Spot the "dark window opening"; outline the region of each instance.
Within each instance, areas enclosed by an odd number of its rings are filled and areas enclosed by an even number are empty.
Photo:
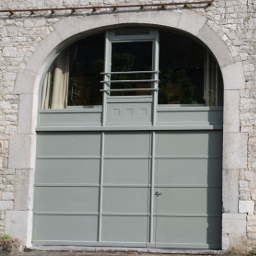
[[[125,32],[122,34],[124,41],[112,42],[112,50],[110,58],[110,72],[145,71],[153,71],[153,65],[155,56],[159,56],[159,61],[158,104],[183,104],[211,106],[223,106],[223,83],[220,69],[214,57],[208,49],[196,40],[185,34],[169,30],[159,29],[159,52],[154,52],[153,40],[129,41],[125,40]],[[105,51],[105,33],[100,33],[80,40],[70,46],[60,54],[46,74],[43,84],[42,93],[42,109],[61,109],[73,106],[89,106],[102,105],[103,97],[104,92],[100,91],[105,85],[101,82],[103,78]],[[122,91],[112,91],[108,93],[108,97],[119,96],[138,96],[153,95],[152,90],[145,90],[153,88],[153,72],[132,74],[126,73],[109,75],[111,81],[109,89],[117,89]]]

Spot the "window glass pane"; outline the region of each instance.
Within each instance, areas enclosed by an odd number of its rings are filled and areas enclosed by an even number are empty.
[[[92,36],[79,41],[71,47],[70,52],[70,63],[68,99],[68,106],[85,105],[102,105],[102,92],[98,91],[102,88],[102,84],[100,82],[103,78],[100,74],[104,69],[104,42],[105,38],[104,33],[98,35]]]
[[[124,43],[112,43],[112,59],[111,72],[142,71],[152,71],[152,42],[126,42]],[[151,88],[151,82],[119,82],[117,83],[111,83],[111,89],[126,89],[137,88],[135,89],[144,88]],[[125,74],[111,75],[111,80],[139,80],[152,79],[152,73],[143,73],[141,74]],[[147,95],[151,95],[151,91],[122,91],[120,92],[111,92],[111,96],[116,96]]]
[[[204,46],[203,46],[195,40],[188,36],[174,31],[160,30],[160,60],[159,65],[160,73],[159,77],[160,81],[159,86],[158,104],[185,104],[206,105],[213,106],[222,105],[222,80],[217,62]]]
[[[42,93],[42,109],[62,109],[68,106],[79,106],[102,105],[102,92],[98,91],[103,87],[100,82],[103,78],[100,74],[104,69],[104,51],[105,33],[101,33],[81,40],[75,43],[62,52],[54,62],[45,76]]]
[[[214,57],[207,48],[194,39],[185,34],[175,31],[160,29],[159,50],[160,48],[159,59],[159,83],[158,104],[187,104],[213,106],[223,106],[223,83],[221,73],[218,65]],[[54,62],[48,71],[43,82],[42,97],[42,109],[61,109],[73,106],[85,106],[102,105],[103,93],[99,90],[104,87],[101,82],[104,76],[100,74],[104,69],[105,33],[90,36],[76,42],[62,52]],[[111,67],[111,72],[144,71],[153,71],[152,65],[154,57],[153,46],[153,41],[139,41],[129,42],[112,42]],[[112,74],[109,78],[116,81],[111,83],[111,89],[143,89],[152,88],[152,82],[139,81],[133,82],[130,80],[148,80],[153,79],[153,73],[138,73],[136,74]],[[110,96],[135,96],[152,95],[151,91],[141,91],[125,91],[111,92]],[[134,28],[129,32],[134,33]],[[129,80],[125,82],[122,80]]]

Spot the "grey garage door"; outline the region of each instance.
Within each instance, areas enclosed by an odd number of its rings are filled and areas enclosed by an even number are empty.
[[[137,247],[178,248],[209,248],[216,249],[220,248],[221,216],[221,178],[222,132],[217,130],[210,131],[175,131],[71,132],[40,132],[38,136],[37,165],[35,197],[34,232],[34,244],[53,245],[127,246]]]

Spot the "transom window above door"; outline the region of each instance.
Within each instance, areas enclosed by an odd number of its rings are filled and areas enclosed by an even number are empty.
[[[69,46],[60,53],[49,68],[43,80],[41,105],[41,109],[63,109],[81,106],[85,107],[102,106],[107,99],[142,99],[151,97],[155,104],[169,106],[223,106],[223,82],[218,64],[210,51],[203,45],[190,35],[174,30],[148,27],[124,28],[111,30],[82,38]]]

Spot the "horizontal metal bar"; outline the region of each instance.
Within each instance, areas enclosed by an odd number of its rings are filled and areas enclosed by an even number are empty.
[[[84,155],[39,155],[38,154],[37,159],[86,159],[84,160],[89,159],[101,159],[101,157],[100,156]]]
[[[102,216],[120,216],[125,217],[123,216],[130,217],[147,217],[151,215],[148,213],[138,213],[134,212],[128,213],[120,213],[108,212],[110,213],[105,212],[107,213],[102,213]]]
[[[15,12],[30,12],[32,16],[35,12],[47,11],[51,11],[51,15],[52,14],[56,11],[70,10],[72,15],[76,10],[80,10],[93,9],[91,10],[95,11],[98,9],[105,9],[110,8],[114,10],[120,9],[121,8],[125,8],[138,7],[142,9],[145,7],[155,7],[176,6],[182,6],[182,5],[186,7],[188,6],[205,4],[208,5],[212,4],[214,0],[209,1],[204,1],[186,2],[172,3],[174,2],[166,3],[160,3],[142,4],[112,5],[93,6],[77,7],[54,8],[44,8],[38,9],[40,8],[34,9],[14,9],[0,10],[0,13],[10,13],[11,16]]]
[[[154,213],[153,216],[156,217],[215,217],[220,218],[221,216],[222,215],[214,214],[210,215],[206,213],[189,213],[191,214],[183,213],[175,213],[171,214],[159,213]],[[98,216],[99,214],[95,212],[96,213],[82,212],[45,212],[35,211],[34,215],[67,215],[86,216]],[[105,212],[107,213],[102,213],[103,216],[121,216],[140,217],[146,217],[151,215],[147,213],[135,213],[137,212],[131,213],[120,213],[108,212],[110,213]]]
[[[139,155],[141,156],[135,155],[114,155],[110,156],[104,156],[104,159],[116,159],[114,160],[120,159],[124,160],[125,159],[147,159],[145,160],[151,159],[151,156],[149,155]]]
[[[131,88],[126,88],[128,89],[100,89],[100,91],[104,92],[111,91],[109,92],[114,91],[120,92],[125,91],[157,91],[160,89],[156,88],[133,88],[135,89]]]
[[[215,217],[220,218],[221,216],[222,215],[218,215],[216,214],[210,215],[206,213],[188,213],[190,214],[184,213],[178,213],[168,214],[162,213],[158,213],[153,215],[156,217]]]
[[[100,214],[98,213],[94,213],[78,212],[45,212],[35,211],[34,214],[37,215],[61,215],[59,216],[67,215],[84,216],[97,216]]]
[[[106,75],[107,74],[114,74],[112,75],[119,74],[136,74],[151,73],[158,73],[161,71],[128,71],[124,72],[101,72],[100,74]]]
[[[160,80],[156,79],[146,79],[142,80],[116,80],[102,81],[99,82],[103,83],[128,83],[141,82],[145,83],[146,82],[157,82]]]
[[[186,188],[202,188],[209,189],[209,188],[216,189],[214,188],[218,189],[221,189],[221,186],[213,186],[205,184],[196,184],[192,185],[188,184],[156,184],[153,186],[157,189],[158,188],[163,188],[176,189],[183,188],[181,189]]]
[[[215,124],[213,125],[206,123],[195,125],[191,125],[190,123],[178,124],[171,124],[173,123],[162,125],[153,126],[149,120],[148,122],[132,123],[129,127],[125,124],[118,124],[114,126],[113,123],[107,123],[106,126],[91,126],[81,125],[75,126],[69,125],[57,124],[53,126],[37,126],[36,129],[37,132],[52,132],[65,131],[65,132],[69,131],[92,132],[101,132],[124,131],[135,131],[133,132],[140,131],[175,131],[179,130],[186,131],[190,130],[199,131],[220,131],[223,129],[223,125],[219,124]],[[89,159],[89,158],[84,157],[78,158],[80,157],[74,157],[70,156],[64,157],[60,157],[56,156],[56,159]],[[50,157],[44,157],[40,156],[36,158],[45,159],[55,159]],[[160,157],[163,159],[172,159],[169,157]],[[96,157],[91,159],[100,159],[100,157]],[[175,156],[171,157],[174,158],[178,158]],[[110,158],[109,156],[104,158]],[[184,159],[181,156],[180,159]],[[131,96],[126,96],[129,97]],[[189,158],[191,157],[186,157]]]
[[[216,156],[202,155],[169,155],[163,156],[165,155],[159,155],[154,157],[157,159],[222,159],[222,158],[221,154],[220,156]]]
[[[103,184],[103,187],[106,188],[139,188],[143,189],[147,188],[146,189],[151,187],[151,185],[139,184],[118,184],[120,185],[114,184]]]
[[[91,187],[89,188],[93,187],[97,187],[101,186],[99,184],[95,184],[81,183],[37,183],[36,182],[35,187],[85,187],[83,188]]]

